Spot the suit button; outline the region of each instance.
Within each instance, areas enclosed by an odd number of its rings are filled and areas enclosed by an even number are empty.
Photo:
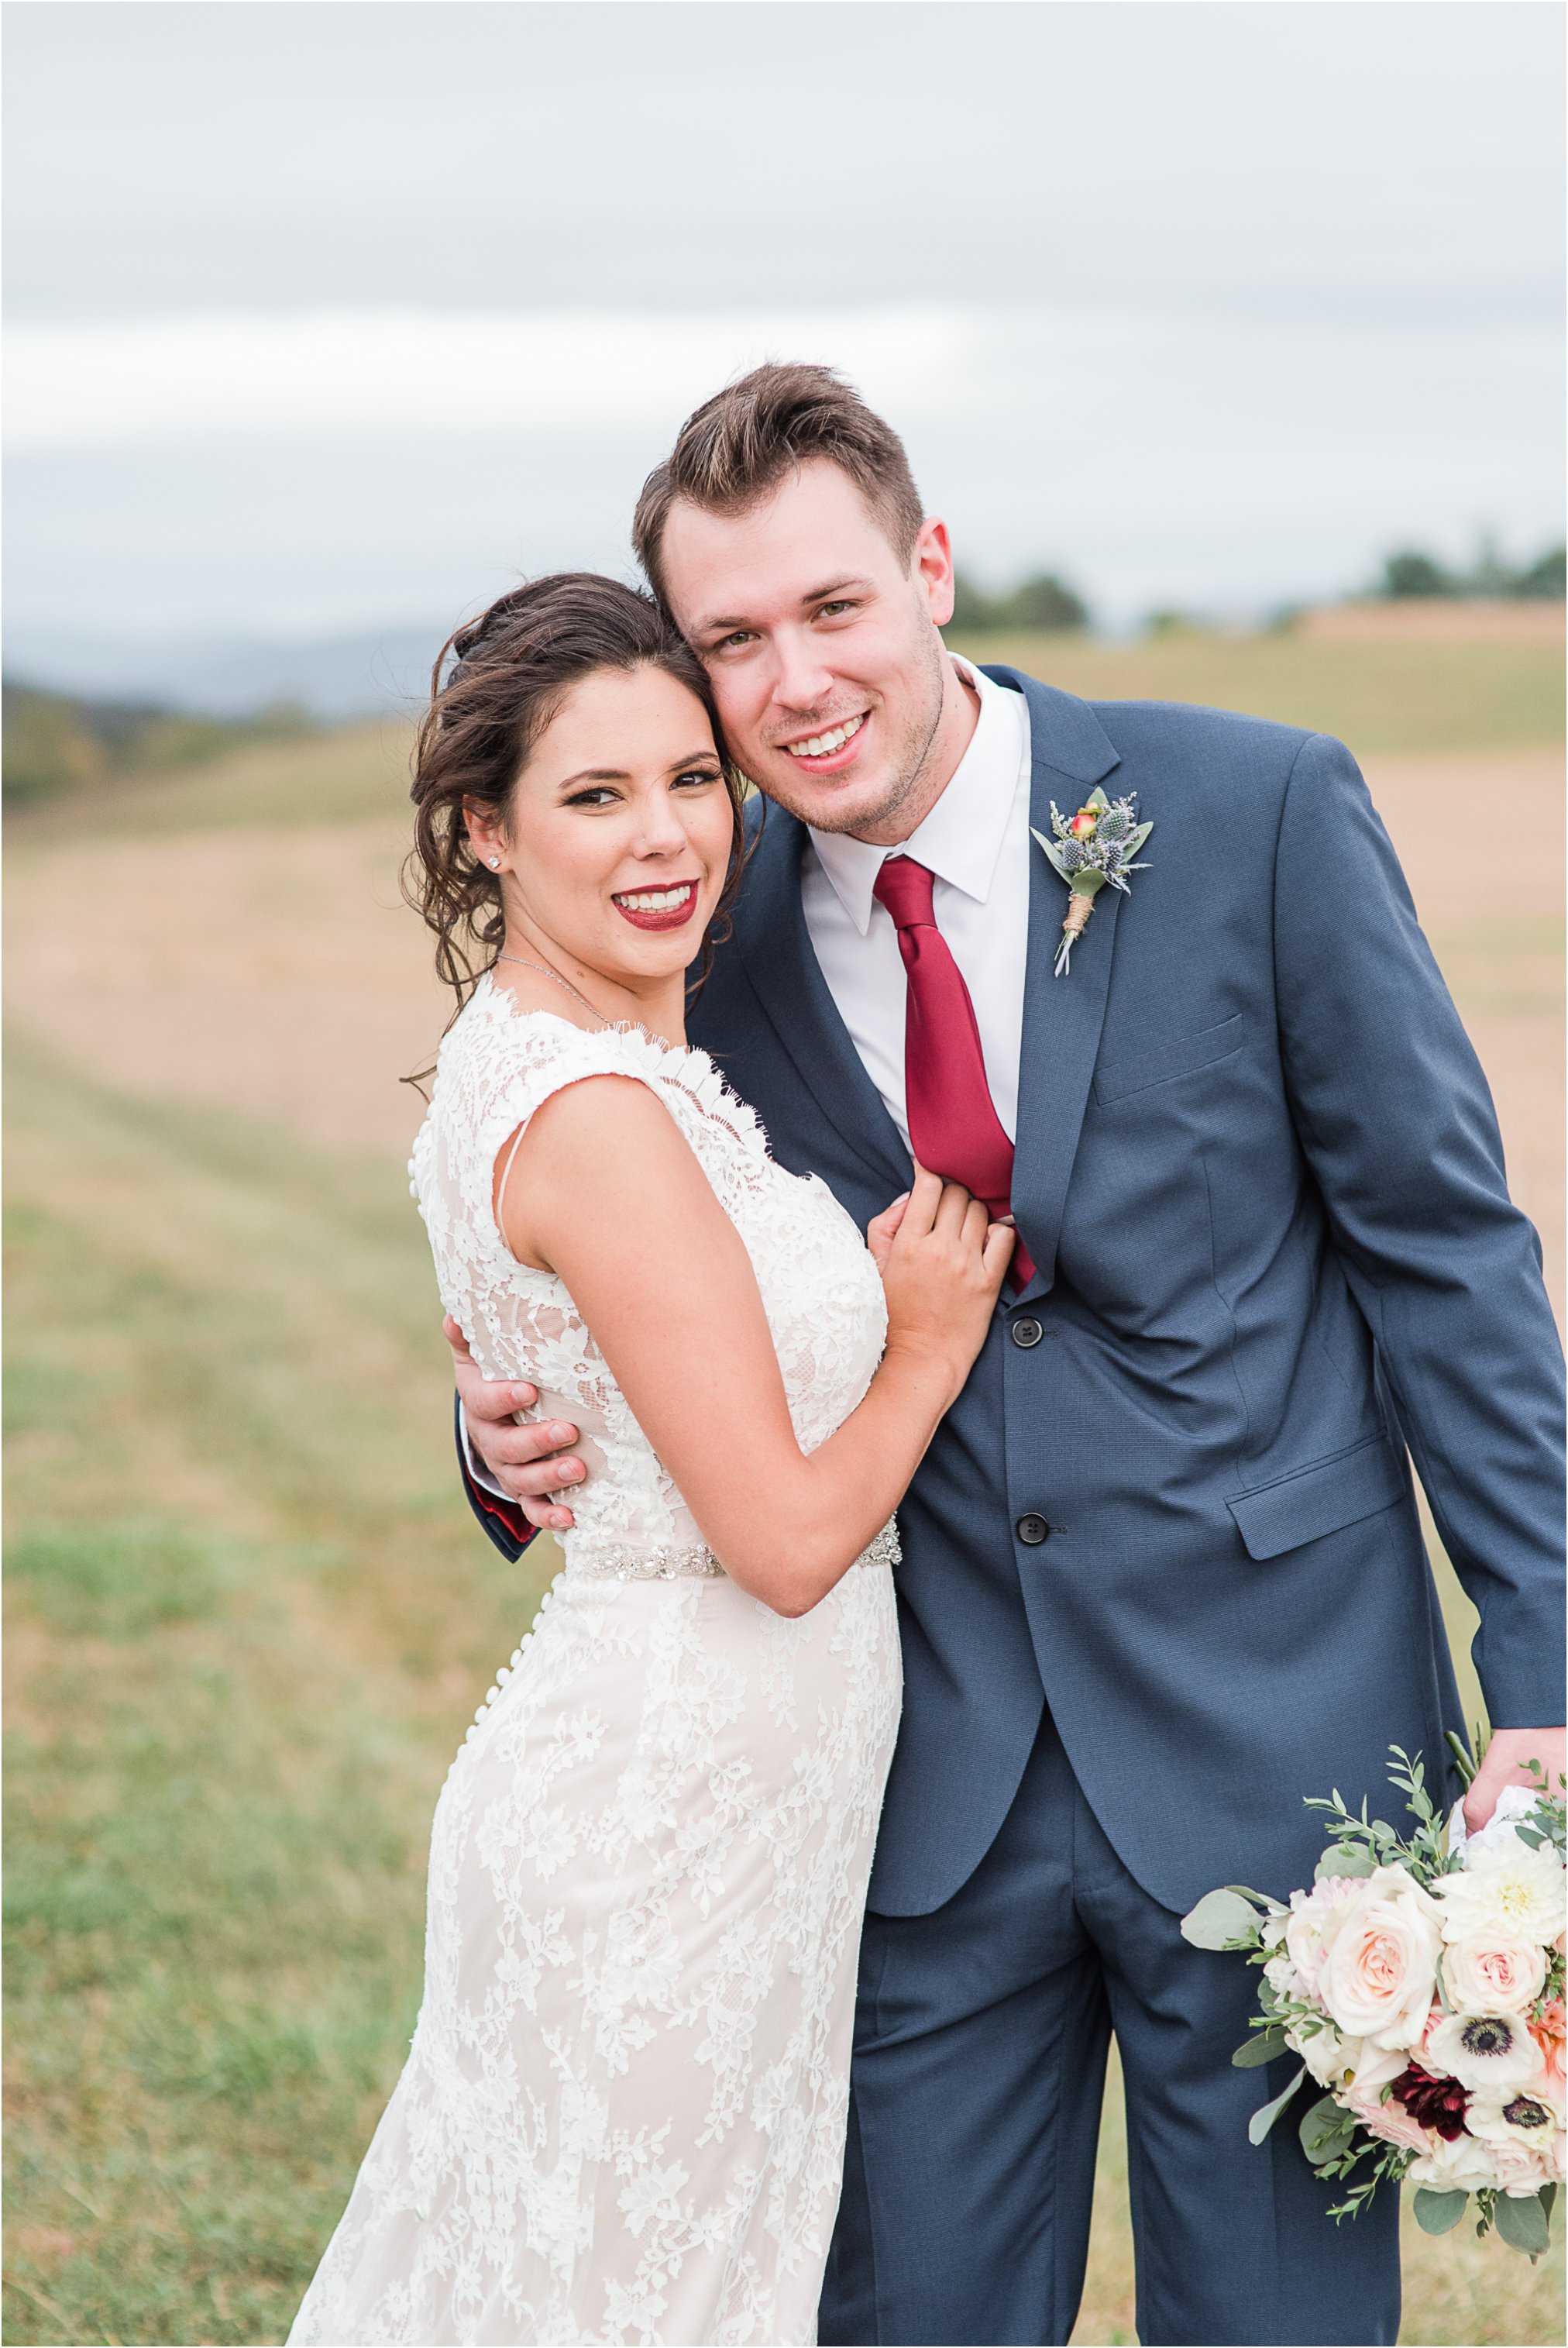
[[[1031,1512],[1021,1516],[1016,1525],[1017,1536],[1025,1545],[1035,1546],[1041,1544],[1047,1540],[1051,1527],[1042,1516]]]
[[[1039,1319],[1028,1315],[1016,1318],[1011,1323],[1012,1341],[1016,1346],[1026,1349],[1033,1347],[1040,1342],[1044,1333],[1042,1325]]]

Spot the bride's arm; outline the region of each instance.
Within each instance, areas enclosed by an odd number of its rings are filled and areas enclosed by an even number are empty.
[[[801,1615],[819,1601],[888,1519],[986,1336],[1013,1237],[959,1189],[921,1173],[886,1254],[889,1328],[886,1355],[862,1404],[830,1439],[808,1457],[797,1444],[761,1297],[745,1248],[668,1109],[637,1080],[608,1076],[583,1080],[552,1096],[528,1126],[503,1199],[502,1227],[512,1252],[563,1279],[627,1401],[730,1576],[783,1615]]]

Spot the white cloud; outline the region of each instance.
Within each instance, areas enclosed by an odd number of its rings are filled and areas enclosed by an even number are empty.
[[[951,308],[902,306],[860,314],[546,312],[532,314],[336,309],[295,315],[204,314],[170,318],[81,323],[24,321],[9,328],[5,356],[6,439],[14,454],[208,439],[266,441],[428,434],[589,435],[645,425],[670,426],[734,374],[769,355],[825,359],[845,367],[869,392],[918,417],[955,407],[978,387],[987,321]]]

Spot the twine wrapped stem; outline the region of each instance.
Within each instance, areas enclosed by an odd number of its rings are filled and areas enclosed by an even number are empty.
[[[1077,940],[1086,926],[1094,907],[1093,896],[1074,891],[1070,897],[1068,912],[1061,925],[1063,934],[1071,942]]]
[[[1093,886],[1090,888],[1072,888],[1054,962],[1055,973],[1060,976],[1068,971],[1071,948],[1081,936],[1093,910],[1095,896],[1102,880],[1102,875],[1096,873],[1085,877],[1092,879]]]

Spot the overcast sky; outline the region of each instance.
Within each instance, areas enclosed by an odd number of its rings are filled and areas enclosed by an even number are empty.
[[[448,621],[521,571],[580,561],[625,571],[630,501],[689,407],[756,355],[797,354],[843,365],[905,432],[928,507],[947,513],[971,569],[998,582],[1038,563],[1064,570],[1112,622],[1171,602],[1234,612],[1353,584],[1401,540],[1465,554],[1482,530],[1532,553],[1561,531],[1561,11],[1553,0],[708,0],[708,4],[469,0],[11,0],[6,15],[9,604],[15,638],[336,633]]]

